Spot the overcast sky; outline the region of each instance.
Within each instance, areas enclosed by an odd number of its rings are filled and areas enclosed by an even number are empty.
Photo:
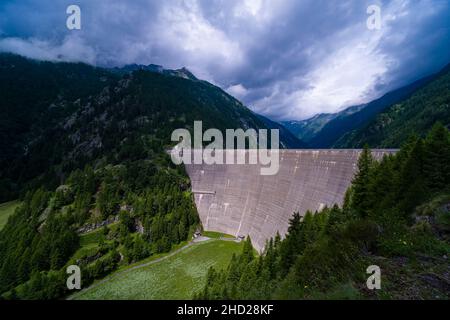
[[[253,110],[277,120],[303,119],[322,112],[336,112],[348,106],[367,102],[389,91],[438,70],[450,61],[450,0],[349,1],[339,0],[178,0],[129,0],[22,0],[18,1],[0,0],[0,51],[9,51],[35,58],[53,60],[82,61],[101,66],[118,66],[131,63],[162,65],[167,68],[186,67],[199,77],[218,85],[242,101]],[[66,9],[71,3],[81,7],[81,30],[68,30],[66,26]],[[381,8],[381,30],[368,30],[366,23],[368,18],[367,7],[374,3]]]

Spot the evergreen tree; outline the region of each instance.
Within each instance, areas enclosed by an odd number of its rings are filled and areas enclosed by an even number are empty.
[[[400,173],[399,186],[400,199],[397,204],[399,210],[406,218],[411,215],[413,209],[427,197],[427,188],[425,179],[424,164],[425,157],[424,146],[422,139],[417,139],[412,149],[409,154],[409,156],[406,160]],[[381,197],[384,194],[380,194]]]
[[[296,255],[299,254],[302,245],[301,240],[301,230],[302,226],[300,213],[296,212],[289,221],[288,233],[284,241],[281,242],[280,247],[280,271],[284,274],[286,274],[296,258]]]
[[[250,236],[249,235],[245,241],[242,254],[241,255],[239,261],[240,264],[248,264],[249,262],[253,261],[254,257],[254,251],[251,240]]]
[[[282,241],[279,234],[266,242],[265,251],[256,259],[249,258],[250,243],[246,242],[243,254],[232,258],[228,268],[224,271],[214,273],[203,292],[206,298],[217,299],[229,298],[236,299],[299,299],[321,297],[335,297],[346,292],[349,282],[358,295],[370,298],[365,291],[353,287],[353,283],[360,283],[362,274],[373,258],[389,265],[391,256],[406,256],[415,260],[417,253],[420,257],[437,255],[439,258],[448,251],[448,241],[431,232],[434,224],[416,222],[411,228],[406,219],[414,214],[424,214],[422,206],[417,206],[430,198],[429,186],[444,186],[434,192],[445,192],[445,185],[447,170],[446,154],[448,131],[437,126],[427,139],[411,138],[397,154],[384,157],[380,163],[374,163],[369,151],[366,147],[358,162],[358,170],[352,185],[347,192],[342,210],[336,205],[331,208],[326,208],[314,214],[307,212],[302,219],[298,213],[293,213],[287,235]],[[428,216],[439,214],[427,207],[435,208],[437,204],[435,199],[426,206]],[[431,157],[427,158],[427,148],[437,148]],[[448,203],[448,198],[436,197],[442,203]],[[436,162],[437,166],[432,169],[431,162]],[[404,288],[396,287],[396,294]]]
[[[357,212],[359,216],[366,217],[369,213],[371,209],[370,200],[370,196],[369,187],[371,176],[371,169],[373,165],[373,159],[370,150],[366,144],[358,160],[357,167],[357,172],[354,179],[352,181],[352,205],[353,209]]]
[[[434,191],[440,191],[450,188],[450,132],[439,122],[434,125],[434,126],[426,138],[425,143],[425,155],[424,164],[425,176],[427,179],[427,184],[430,189]]]

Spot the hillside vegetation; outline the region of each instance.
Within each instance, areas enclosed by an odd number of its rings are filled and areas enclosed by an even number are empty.
[[[153,158],[171,144],[170,138],[173,130],[180,128],[192,129],[195,120],[203,120],[203,129],[216,128],[223,132],[227,129],[263,129],[268,128],[259,117],[223,90],[207,82],[188,78],[178,72],[168,74],[137,69],[133,72],[119,73],[82,64],[41,62],[27,59],[16,55],[0,53],[0,133],[3,138],[0,147],[0,203],[24,196],[27,190],[35,190],[41,186],[53,190],[63,183],[73,170],[82,169],[88,164],[95,168],[107,164],[119,164],[145,158]],[[294,136],[283,144],[287,147],[298,142]]]
[[[336,142],[344,135],[348,132],[354,130],[359,129],[381,112],[382,112],[393,104],[400,102],[409,97],[415,92],[434,79],[436,76],[430,76],[417,81],[409,85],[390,92],[379,98],[363,106],[359,111],[349,114],[350,115],[345,114],[334,119],[329,122],[309,141],[310,145],[316,148],[327,148],[334,147]]]
[[[386,299],[450,299],[449,259],[450,249],[450,132],[438,123],[425,139],[412,138],[396,155],[385,156],[379,163],[374,161],[368,148],[364,150],[358,162],[358,171],[347,194],[342,208],[335,206],[313,214],[308,211],[303,218],[297,213],[291,218],[287,236],[283,240],[278,236],[268,241],[264,254],[256,258],[251,249],[251,240],[248,238],[242,253],[232,258],[228,267],[222,270],[210,269],[204,290],[197,295],[198,299],[353,299],[365,298]],[[374,264],[381,268],[381,290],[370,291],[365,284],[368,277],[366,268]]]
[[[397,147],[412,134],[420,136],[424,136],[436,121],[440,121],[448,128],[450,128],[450,66],[443,70],[438,78],[413,94],[410,98],[395,104],[380,114],[366,125],[358,130],[352,131],[348,133],[335,143],[334,147],[343,148],[351,148],[360,147],[367,143],[372,147]]]
[[[79,104],[84,102],[87,97],[100,91],[106,86],[110,85],[116,81],[118,77],[102,69],[79,63],[55,63],[30,60],[16,55],[0,52],[0,134],[2,138],[0,142],[0,202],[16,199],[23,184],[37,175],[45,172],[47,163],[60,156],[59,154],[52,155],[52,144],[39,145],[40,153],[30,155],[33,141],[40,138],[46,141],[50,141],[54,139],[53,135],[59,133],[53,129],[61,121],[77,110]],[[33,156],[33,161],[26,161],[27,156]]]
[[[337,119],[342,119],[347,117],[359,111],[365,107],[365,105],[358,105],[347,108],[341,112],[335,113],[328,113],[318,114],[310,118],[305,120],[295,121],[282,121],[281,123],[297,137],[307,143],[311,141],[315,136],[319,134],[322,129],[331,121]]]
[[[285,121],[281,123],[297,137],[305,141],[312,148],[361,148],[366,142],[372,147],[388,147],[397,148],[413,133],[424,136],[438,120],[444,123],[447,127],[450,122],[448,97],[449,93],[449,86],[448,75],[450,71],[450,65],[446,65],[440,72],[421,79],[401,88],[392,91],[377,99],[362,105],[352,106],[340,112],[331,114],[320,114],[308,119],[300,121]]]
[[[109,280],[75,295],[75,299],[85,300],[88,299],[134,299],[191,299],[196,292],[200,290],[205,285],[206,275],[209,267],[220,268],[224,268],[233,254],[238,254],[242,249],[242,243],[238,243],[231,241],[210,240],[203,242],[197,243],[183,250],[168,258],[146,266],[116,275],[113,272]]]
[[[107,70],[83,64],[41,62],[10,54],[0,53],[0,131],[3,143],[0,147],[0,202],[19,198],[22,202],[0,232],[0,297],[7,299],[51,299],[64,297],[68,293],[66,287],[66,267],[74,263],[81,267],[84,287],[117,269],[146,258],[164,253],[190,239],[195,231],[201,227],[190,189],[190,182],[183,167],[174,165],[165,149],[174,144],[170,140],[172,131],[179,128],[192,129],[194,121],[203,120],[203,128],[231,129],[268,128],[257,115],[219,88],[205,81],[198,80],[186,69],[162,72],[134,66],[129,70]]]
[[[5,226],[8,220],[9,216],[10,216],[14,213],[16,208],[19,206],[20,202],[16,201],[13,201],[9,202],[0,204],[0,231]]]

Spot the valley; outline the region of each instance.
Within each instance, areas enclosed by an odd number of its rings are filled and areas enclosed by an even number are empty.
[[[305,143],[280,124],[255,113],[219,87],[199,79],[186,69],[167,70],[154,66],[133,65],[122,68],[101,68],[79,63],[57,63],[32,60],[16,55],[0,53],[0,88],[4,98],[0,103],[0,131],[6,133],[0,147],[0,293],[2,299],[261,299],[361,298],[365,299],[448,298],[448,242],[450,135],[448,128],[448,70],[388,94],[366,105],[354,107],[332,116],[320,115],[305,125]],[[270,175],[261,175],[260,164],[177,164],[167,153],[180,139],[170,139],[178,129],[187,137],[196,136],[196,121],[202,122],[201,132],[214,127],[217,137],[223,137],[231,129],[249,132],[278,129],[281,149],[272,160],[280,169]],[[383,291],[371,292],[364,286],[367,264],[381,264],[386,271]],[[67,266],[77,265],[81,270],[83,290],[75,294],[66,287]],[[398,278],[419,288],[410,295],[398,282]],[[345,145],[351,149],[318,149]],[[369,149],[366,144],[393,149]],[[191,240],[201,234],[212,239]],[[404,275],[395,271],[399,265]]]
[[[310,148],[362,148],[366,143],[373,148],[386,148],[399,147],[413,132],[423,137],[436,121],[441,121],[446,127],[450,127],[449,102],[449,82],[450,66],[448,65],[436,73],[418,80],[408,85],[392,91],[377,99],[363,105],[349,107],[343,111],[333,114],[320,114],[302,121],[282,121],[281,123],[297,137],[304,140]]]

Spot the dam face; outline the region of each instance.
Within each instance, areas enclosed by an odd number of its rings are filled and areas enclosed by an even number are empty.
[[[186,165],[186,170],[191,180],[195,201],[204,229],[233,235],[237,237],[250,235],[254,247],[259,251],[263,250],[266,240],[276,235],[277,231],[283,236],[287,233],[289,220],[295,211],[303,215],[308,210],[315,212],[326,206],[341,205],[346,191],[349,186],[357,168],[357,163],[361,150],[279,150],[279,170],[276,175],[266,176],[260,174],[261,165],[249,164],[194,164]],[[376,160],[382,159],[383,155],[395,152],[395,150],[373,150],[372,154]]]

